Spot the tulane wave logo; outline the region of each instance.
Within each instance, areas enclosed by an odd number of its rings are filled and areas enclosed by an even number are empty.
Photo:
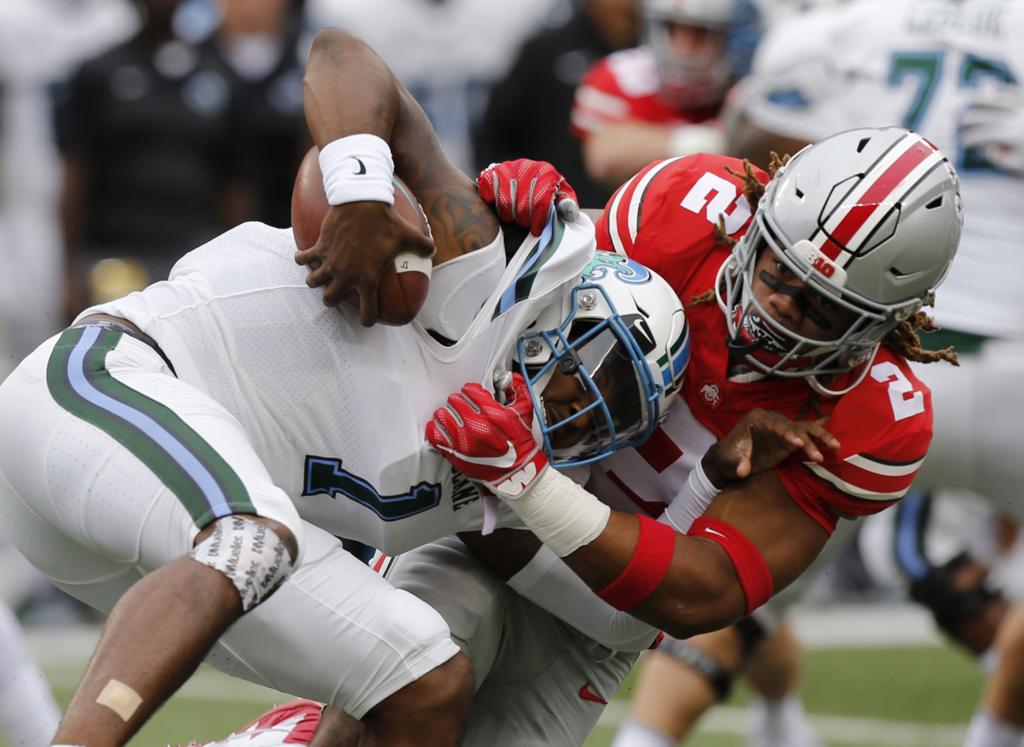
[[[651,281],[651,273],[649,269],[627,257],[609,251],[597,251],[591,261],[582,273],[584,278],[590,280],[601,280],[610,273],[623,282],[629,284],[644,284]]]

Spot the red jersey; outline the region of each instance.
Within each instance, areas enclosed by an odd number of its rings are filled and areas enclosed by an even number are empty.
[[[652,50],[646,46],[616,52],[599,60],[586,74],[576,91],[570,123],[571,133],[583,139],[609,124],[626,120],[634,120],[667,125],[701,123],[717,115],[721,105],[682,110],[660,98],[660,78]]]
[[[713,288],[718,271],[731,251],[715,239],[714,227],[721,215],[728,233],[737,238],[746,231],[752,216],[740,179],[730,172],[744,173],[742,161],[724,156],[702,154],[654,162],[620,187],[612,197],[597,225],[598,248],[626,254],[658,272],[673,286],[684,304],[691,333],[691,355],[681,396],[672,407],[670,416],[650,441],[633,454],[615,455],[597,467],[606,474],[596,482],[619,499],[608,501],[623,508],[627,502],[656,515],[671,501],[694,463],[715,440],[729,431],[751,408],[773,409],[792,419],[828,418],[827,426],[841,443],[839,450],[822,449],[825,459],[821,465],[804,460],[800,451],[775,469],[794,502],[830,532],[839,517],[874,514],[904,496],[925,456],[932,434],[931,393],[914,375],[905,359],[883,345],[862,382],[841,397],[825,397],[815,393],[804,379],[771,378],[758,375],[730,378],[726,320],[716,301],[694,304],[693,298]],[[755,168],[756,177],[766,183],[768,174]]]

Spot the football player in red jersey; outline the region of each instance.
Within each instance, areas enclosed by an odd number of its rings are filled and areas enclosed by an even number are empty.
[[[748,70],[753,51],[761,31],[761,17],[756,5],[748,0],[645,0],[640,4],[646,41],[642,46],[613,53],[599,60],[588,72],[577,88],[571,116],[571,132],[583,141],[584,164],[591,178],[614,187],[653,159],[702,152],[722,152],[725,142],[718,116],[730,86]]]
[[[920,350],[915,331],[928,322],[920,308],[931,303],[957,248],[962,220],[957,176],[946,158],[924,139],[899,127],[842,132],[802,151],[769,181],[767,174],[727,157],[705,155],[655,162],[617,190],[597,224],[599,247],[633,256],[660,271],[685,301],[693,340],[682,396],[668,419],[646,445],[619,455],[592,470],[587,494],[541,464],[523,492],[506,502],[533,531],[606,601],[680,638],[716,628],[744,617],[807,569],[841,519],[874,513],[896,502],[907,490],[931,440],[930,393],[909,368],[908,360],[933,361],[953,356]],[[798,453],[774,469],[725,486],[712,460],[700,456],[753,407],[769,407],[797,420],[823,417],[841,445],[816,464]],[[462,442],[460,469],[475,477],[468,459],[479,458],[470,439]],[[455,439],[467,434],[441,411],[437,423]],[[525,448],[526,439],[506,422],[507,442]]]

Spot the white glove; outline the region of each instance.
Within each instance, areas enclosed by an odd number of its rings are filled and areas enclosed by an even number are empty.
[[[979,148],[982,155],[996,167],[1014,174],[1024,175],[1024,89],[1018,86],[1003,85],[997,89],[981,92],[972,101],[961,121],[961,140],[964,147]]]

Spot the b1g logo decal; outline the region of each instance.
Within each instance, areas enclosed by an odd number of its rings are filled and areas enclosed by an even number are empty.
[[[371,510],[385,521],[394,521],[410,517],[439,505],[442,493],[440,484],[423,482],[411,487],[406,494],[382,495],[367,481],[342,468],[342,460],[335,458],[326,458],[307,455],[305,459],[303,495],[325,494],[335,499],[340,494]]]
[[[819,256],[815,258],[813,265],[814,269],[827,278],[831,278],[835,273],[835,266],[824,258]]]

